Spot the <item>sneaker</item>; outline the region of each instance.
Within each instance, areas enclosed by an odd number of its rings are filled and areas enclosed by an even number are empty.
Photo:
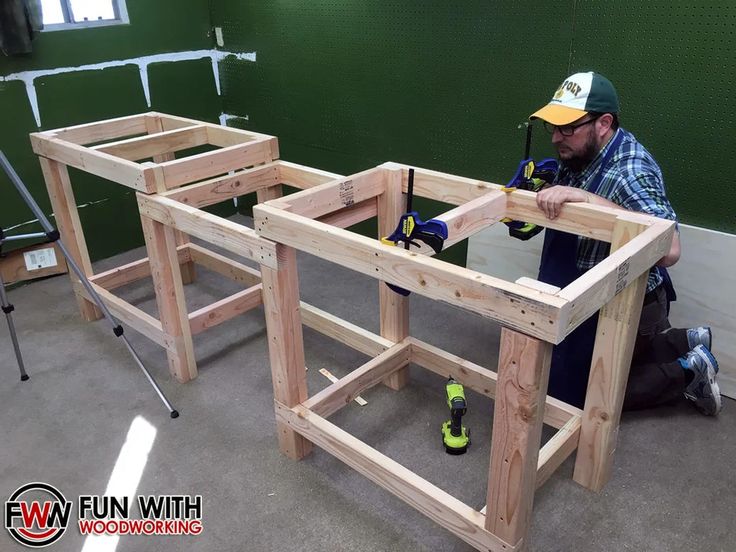
[[[694,375],[693,379],[684,392],[686,399],[693,401],[694,405],[701,413],[711,416],[717,415],[722,407],[720,392],[715,378],[718,371],[718,364],[714,356],[704,345],[700,344],[678,360],[684,369],[692,370]]]
[[[690,349],[694,349],[699,345],[704,345],[708,350],[712,350],[712,333],[710,327],[700,327],[687,329],[687,338]]]

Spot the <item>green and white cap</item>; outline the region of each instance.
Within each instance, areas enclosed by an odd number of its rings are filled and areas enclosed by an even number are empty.
[[[564,80],[557,90],[548,104],[531,115],[530,119],[538,118],[558,126],[570,124],[579,119],[589,112],[608,113],[619,113],[619,104],[617,94],[613,84],[605,77],[592,71],[573,74]]]

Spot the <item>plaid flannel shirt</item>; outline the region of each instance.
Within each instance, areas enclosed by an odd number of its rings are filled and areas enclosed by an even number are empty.
[[[612,142],[613,137],[582,172],[574,172],[562,166],[554,182],[587,190],[597,173],[603,170],[603,176],[596,194],[605,198],[629,210],[642,212],[658,217],[677,221],[676,215],[667,197],[661,171],[653,157],[636,139],[630,132],[620,128],[616,131],[624,135],[617,151],[613,153],[606,167],[601,167],[601,162]],[[610,251],[610,244],[588,238],[578,237],[577,256],[577,265],[579,270],[588,270],[606,258]],[[656,267],[650,271],[647,284],[647,293],[662,283],[662,277]]]

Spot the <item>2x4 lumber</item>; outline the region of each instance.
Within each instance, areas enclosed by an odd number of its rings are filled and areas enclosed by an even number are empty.
[[[143,192],[152,193],[156,191],[155,175],[153,169],[103,152],[95,151],[85,147],[55,139],[41,138],[39,134],[31,134],[30,137],[33,150],[37,155],[65,164]]]
[[[454,205],[461,205],[484,195],[491,191],[499,191],[502,186],[473,179],[448,174],[421,168],[415,168],[414,185],[414,194],[418,197],[422,197]],[[404,193],[408,193],[408,166],[390,162],[380,166],[386,169],[402,169],[402,189]]]
[[[321,222],[340,228],[347,228],[353,225],[377,216],[378,211],[376,198],[372,198],[354,205],[324,216],[317,220]]]
[[[262,187],[256,190],[257,199],[257,203],[261,203],[282,197],[283,193],[283,188],[281,184],[277,184],[275,185],[266,187]]]
[[[379,301],[380,333],[382,337],[398,343],[409,336],[409,297],[397,293],[382,282],[379,285]],[[378,218],[378,238],[392,233],[401,215],[406,212],[406,204],[401,187],[401,170],[386,170],[382,172],[385,182],[385,191],[376,199]],[[410,375],[408,365],[399,371],[387,375],[384,384],[393,390],[399,390],[408,384]]]
[[[506,198],[507,194],[499,191],[490,191],[483,195],[433,218],[447,224],[448,236],[444,243],[444,248],[446,249],[503,219],[505,215]],[[412,246],[411,251],[427,255],[434,255],[434,250],[426,244],[417,241],[418,247]]]
[[[164,333],[171,341],[172,348],[167,349],[167,357],[170,371],[178,381],[184,383],[196,377],[197,371],[182,279],[178,261],[176,241],[174,229],[145,216],[140,216],[150,263],[160,320]]]
[[[145,336],[159,345],[167,349],[173,346],[172,340],[167,339],[163,331],[161,322],[147,313],[122,299],[94,282],[90,282],[92,287],[109,310],[114,316],[126,325]],[[75,292],[87,298],[91,301],[93,300],[80,282],[76,282],[74,286]]]
[[[675,229],[674,222],[651,218],[654,222],[651,226],[638,223],[636,218],[621,213],[616,225],[625,223],[636,224],[645,229],[627,243],[617,248],[613,247],[609,256],[582,276],[560,291],[557,295],[571,302],[568,324],[564,330],[566,335],[607,303],[643,273],[647,273],[669,250]]]
[[[451,377],[478,393],[491,398],[496,398],[497,374],[491,370],[412,337],[404,340],[412,345],[412,357],[411,362],[446,378]],[[547,395],[545,402],[544,423],[560,430],[571,419],[582,416],[582,410]]]
[[[169,189],[243,168],[273,161],[271,143],[276,138],[270,138],[232,146],[216,150],[190,156],[180,159],[159,164],[161,169],[166,188]]]
[[[262,285],[258,284],[245,290],[243,290],[191,313],[188,315],[192,335],[196,335],[207,329],[211,328],[220,324],[252,309],[262,304]]]
[[[186,149],[203,145],[208,143],[207,129],[203,126],[196,126],[161,132],[91,147],[93,151],[101,152],[132,161],[135,161],[151,157],[156,162],[165,162],[165,160],[158,161],[157,157]]]
[[[43,157],[39,157],[41,167],[54,214],[56,223],[61,236],[61,240],[73,260],[88,279],[93,272],[73,190],[70,182],[67,167],[59,162]],[[99,319],[103,315],[93,303],[76,292],[76,298],[81,315],[85,321],[91,321]],[[70,271],[70,278],[72,283],[79,281],[75,273]]]
[[[546,395],[553,345],[506,328],[502,328],[498,370],[497,396],[495,400],[491,449],[491,459],[489,471],[485,528],[508,542],[518,542],[525,538],[530,527],[543,419],[543,407]]]
[[[151,272],[148,256],[138,260],[109,270],[89,277],[89,281],[95,283],[106,290],[110,291],[140,280],[150,276]],[[191,261],[191,257],[188,245],[177,246],[178,258],[180,265]]]
[[[542,448],[539,453],[539,457],[537,466],[536,485],[537,489],[541,487],[557,469],[577,448],[582,424],[580,416],[574,416],[563,426],[554,435]]]
[[[196,237],[217,245],[231,252],[272,268],[277,268],[276,244],[257,235],[255,231],[242,225],[167,198],[142,194],[137,194],[138,203],[141,214],[151,218],[168,226],[174,227]]]
[[[260,272],[257,270],[200,246],[196,244],[189,244],[189,250],[193,262],[221,275],[233,281],[249,287],[257,284],[261,282]]]
[[[190,261],[180,266],[182,277],[183,284],[190,284],[195,280],[196,274],[195,264]],[[163,133],[163,127],[160,117],[156,116],[146,116],[145,121],[146,127],[149,134],[150,135]],[[154,163],[160,163],[175,160],[175,153],[172,151],[158,153],[152,157]],[[160,170],[157,166],[155,170],[157,193],[165,192],[165,186],[161,175]],[[182,245],[190,242],[189,237],[181,231],[177,230],[175,232],[177,245]]]
[[[599,317],[585,402],[581,433],[573,480],[589,489],[600,491],[610,478],[618,435],[619,424],[629,372],[648,276],[646,271],[637,276],[632,274],[633,281],[602,308]],[[621,219],[614,228],[613,255],[623,250],[652,229],[636,223]]]
[[[229,127],[208,125],[205,126],[208,143],[220,147],[226,147],[246,143],[257,139],[255,135],[238,132],[233,132]]]
[[[198,125],[202,125],[224,130],[230,133],[243,135],[255,139],[272,138],[272,136],[248,130],[245,130],[234,127],[225,126],[214,123],[209,123],[194,119],[179,116],[156,112],[148,112],[147,117],[158,117],[161,121],[164,130],[170,130],[187,126]]]
[[[301,302],[301,318],[304,325],[336,340],[368,356],[377,356],[396,344],[395,343],[356,325],[335,316],[314,306]]]
[[[407,343],[398,343],[390,348],[351,372],[351,373],[319,392],[301,404],[306,408],[318,415],[326,418],[348,404],[363,392],[377,384],[392,374],[408,365],[411,358],[411,346]]]
[[[106,140],[112,140],[123,137],[146,133],[145,114],[134,115],[56,129],[38,133],[49,138],[54,138],[81,145],[99,142]]]
[[[349,177],[326,183],[319,186],[291,194],[283,200],[290,206],[289,212],[309,218],[318,218],[377,196],[383,193],[385,186],[384,170],[374,168]]]
[[[293,407],[307,400],[306,369],[300,307],[296,252],[293,248],[278,244],[276,249],[278,257],[278,268],[274,269],[264,265],[261,266],[263,300],[269,344],[269,354],[275,400],[278,414],[278,404],[283,404],[287,408]],[[277,432],[280,451],[292,460],[299,460],[311,452],[311,443],[296,431],[284,420],[279,420],[277,415]]]
[[[341,175],[281,160],[277,162],[279,169],[279,182],[301,189],[305,189],[317,186],[344,177]]]
[[[279,169],[275,161],[264,165],[234,172],[232,175],[218,177],[163,193],[162,196],[199,208],[211,205],[254,192],[262,188],[279,185]]]
[[[553,295],[559,292],[561,288],[542,282],[538,280],[527,277],[519,277],[515,282],[520,285],[545,293],[551,294]]]
[[[366,477],[385,489],[477,549],[492,552],[512,552],[517,548],[483,529],[484,516],[462,502],[338,427],[300,405],[291,408],[277,401],[276,406],[277,419],[310,440]]]
[[[557,343],[560,310],[567,304],[566,300],[551,296],[496,278],[395,247],[383,245],[379,241],[299,216],[262,203],[253,207],[256,230],[261,236],[294,247],[383,281],[388,281],[410,291],[472,311],[550,342]]]

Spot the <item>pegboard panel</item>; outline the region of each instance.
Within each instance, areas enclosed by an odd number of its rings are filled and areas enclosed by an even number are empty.
[[[594,69],[608,76],[618,89],[622,108],[622,124],[634,133],[656,158],[662,168],[670,198],[682,222],[732,233],[736,233],[736,188],[724,170],[730,163],[733,153],[733,130],[736,125],[736,96],[733,91],[736,62],[736,3],[729,1],[686,2],[658,0],[640,3],[591,0],[576,5],[574,47],[571,58],[572,71]]]
[[[458,4],[441,1],[395,1],[349,2],[314,0],[245,3],[232,0],[212,0],[213,25],[222,27],[226,51],[257,51],[257,63],[226,59],[221,68],[225,112],[248,117],[248,127],[279,136],[283,157],[340,172],[352,172],[389,159],[502,182],[511,177],[523,152],[524,132],[516,127],[534,110],[544,103],[568,68],[573,3],[544,5],[533,1],[469,1]],[[544,58],[539,57],[540,48],[529,45],[543,44]]]

